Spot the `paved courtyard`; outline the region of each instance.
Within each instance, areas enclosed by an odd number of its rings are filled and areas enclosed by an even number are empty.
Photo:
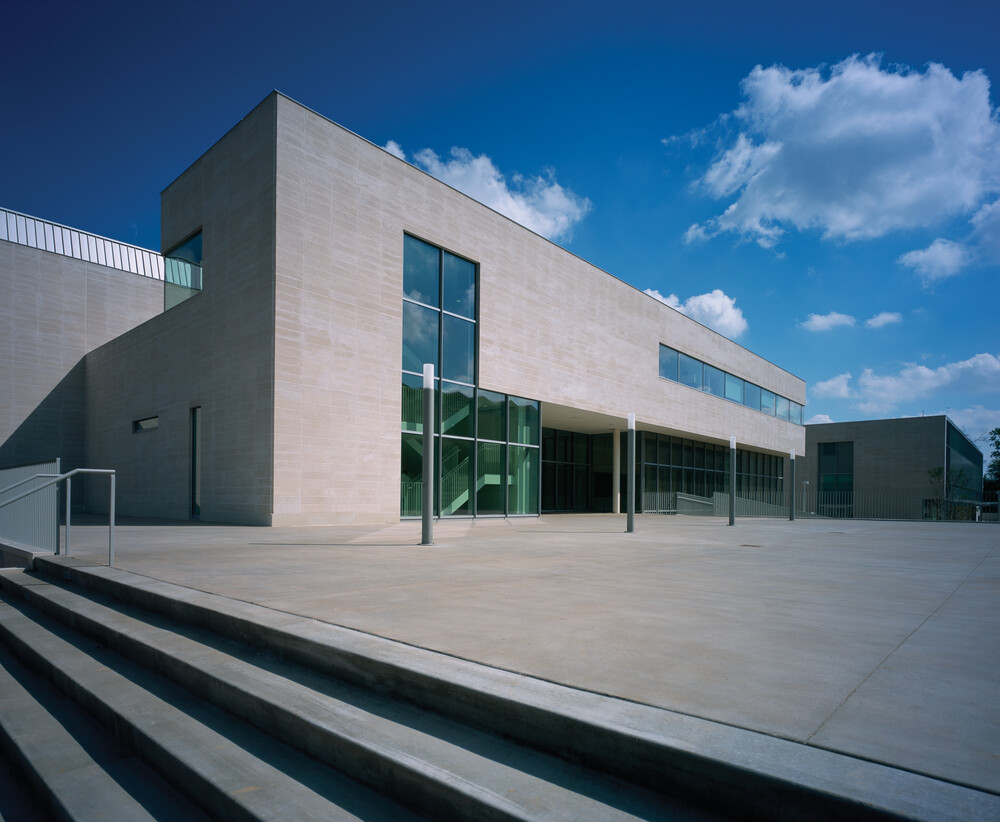
[[[626,535],[624,515],[563,515],[529,519],[437,522],[434,546],[421,548],[419,520],[383,527],[264,528],[122,521],[116,531],[116,565],[122,569],[363,631],[479,662],[901,767],[1000,794],[1000,526],[991,524],[841,521],[727,520],[646,515],[636,517],[636,533]],[[107,562],[107,525],[73,525],[71,554]]]

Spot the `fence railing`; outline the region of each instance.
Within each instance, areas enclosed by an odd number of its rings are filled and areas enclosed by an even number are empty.
[[[884,492],[809,492],[795,494],[795,518],[865,519],[872,520],[933,520],[979,522],[998,522],[997,504],[993,502],[942,499],[911,494]],[[680,493],[643,495],[644,511],[720,517],[728,517],[730,500],[727,492],[715,492],[711,498]],[[736,518],[789,518],[788,492],[760,493],[736,495],[735,512]]]
[[[58,506],[58,488],[53,485],[42,486],[46,481],[38,475],[52,476],[60,474],[60,459],[13,467],[0,470],[0,538],[46,551],[57,552],[59,539]],[[21,495],[16,502],[12,498],[16,495]],[[23,491],[33,492],[24,496]]]
[[[62,474],[46,473],[37,473],[0,490],[0,510],[10,507],[50,488],[55,488],[59,482],[65,482],[65,529],[63,554],[70,554],[71,538],[71,520],[72,478],[79,474],[101,474],[109,476],[110,483],[109,500],[109,566],[113,566],[115,545],[114,540],[116,486],[116,472],[112,469],[99,469],[79,468]],[[27,542],[30,547],[36,547],[42,550],[52,550],[54,554],[59,554],[58,529],[58,508],[54,506],[51,512],[39,508],[35,530],[41,533],[46,519],[55,523],[56,537],[54,546],[50,547]],[[18,487],[31,484],[29,490],[17,491]],[[6,495],[13,492],[13,496]]]

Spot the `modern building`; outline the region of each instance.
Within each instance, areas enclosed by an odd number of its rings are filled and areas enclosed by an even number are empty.
[[[806,425],[806,457],[797,468],[797,483],[813,485],[803,496],[819,514],[850,517],[879,517],[912,519],[975,518],[975,503],[982,501],[983,479],[983,453],[945,415]]]
[[[117,469],[119,514],[268,525],[390,522],[420,513],[422,434],[420,382],[423,363],[436,365],[437,510],[441,516],[533,515],[543,511],[623,511],[624,430],[629,412],[637,419],[639,510],[669,510],[678,492],[706,498],[728,488],[730,437],[737,437],[739,491],[782,493],[789,452],[805,448],[804,381],[275,91],[161,193],[162,255],[10,211],[0,213],[0,337],[9,355],[0,360],[0,467],[61,456],[64,471],[81,465]],[[103,487],[78,501],[99,512],[107,502]]]

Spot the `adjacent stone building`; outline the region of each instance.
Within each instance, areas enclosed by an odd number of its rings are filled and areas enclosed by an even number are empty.
[[[975,518],[975,503],[982,500],[983,478],[983,454],[945,415],[806,425],[806,457],[797,468],[797,484],[808,489],[804,497],[817,513],[834,516],[918,519]]]

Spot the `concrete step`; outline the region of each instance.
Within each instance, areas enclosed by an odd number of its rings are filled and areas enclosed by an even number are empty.
[[[29,672],[0,644],[0,750],[4,754],[3,782],[0,793],[0,818],[23,820],[71,819],[76,820],[136,820],[184,818],[188,822],[208,820],[188,801],[104,732],[52,686]]]
[[[5,597],[0,603],[0,640],[27,667],[60,689],[119,741],[143,759],[147,766],[182,792],[200,811],[189,815],[183,804],[165,808],[155,819],[197,819],[202,811],[208,818],[231,820],[378,820],[417,819],[406,810],[223,713],[197,697],[67,629],[28,604]],[[57,772],[64,768],[63,755],[44,744],[37,756],[47,756]],[[104,818],[104,804],[93,814],[57,815],[52,818],[91,820]],[[46,778],[44,793],[54,790]]]
[[[526,677],[339,627],[65,557],[36,560],[36,566],[51,580],[61,580],[122,603],[110,609],[140,622],[110,633],[124,651],[207,694],[216,693],[225,705],[244,704],[239,710],[275,734],[292,734],[300,745],[372,783],[371,768],[380,774],[387,761],[388,791],[427,811],[428,802],[474,803],[475,813],[524,812],[519,818],[614,818],[595,807],[592,815],[581,805],[575,815],[551,816],[533,803],[549,781],[624,813],[645,818],[699,818],[693,806],[717,808],[740,819],[1000,819],[1000,797],[808,746]],[[51,590],[47,607],[70,622],[103,635],[97,607],[86,606],[79,616]],[[328,718],[337,716],[335,733],[347,735],[332,748],[346,747],[353,754],[329,753]],[[506,779],[510,769],[539,779],[522,781],[511,800]],[[527,766],[517,758],[527,755],[522,745],[553,755]],[[626,800],[598,772],[627,780]],[[220,636],[257,648],[259,655],[221,644]],[[305,692],[273,690],[276,677],[304,688]],[[520,745],[493,756],[497,735]],[[449,759],[463,746],[481,760]],[[492,770],[491,758],[507,769],[483,777],[479,769]],[[568,763],[584,763],[591,771],[560,771]],[[427,787],[435,774],[443,774],[444,789]],[[650,807],[644,788],[654,790],[661,800]],[[238,678],[248,684],[236,698],[232,685]],[[156,623],[151,614],[169,617],[171,623]],[[400,743],[394,727],[407,728]],[[208,671],[197,662],[213,657]],[[91,601],[107,609],[112,600]],[[141,606],[145,616],[127,608]],[[146,633],[152,627],[168,634]]]
[[[685,810],[685,818],[709,820],[718,818],[594,773],[418,709],[338,683],[283,662],[251,655],[245,648],[178,625],[169,630],[159,617],[139,614],[23,573],[4,574],[3,588],[89,638],[204,697],[221,707],[387,796],[436,819],[499,820],[563,819],[570,820],[624,820],[676,818],[677,810]],[[0,611],[0,629],[9,621]]]

